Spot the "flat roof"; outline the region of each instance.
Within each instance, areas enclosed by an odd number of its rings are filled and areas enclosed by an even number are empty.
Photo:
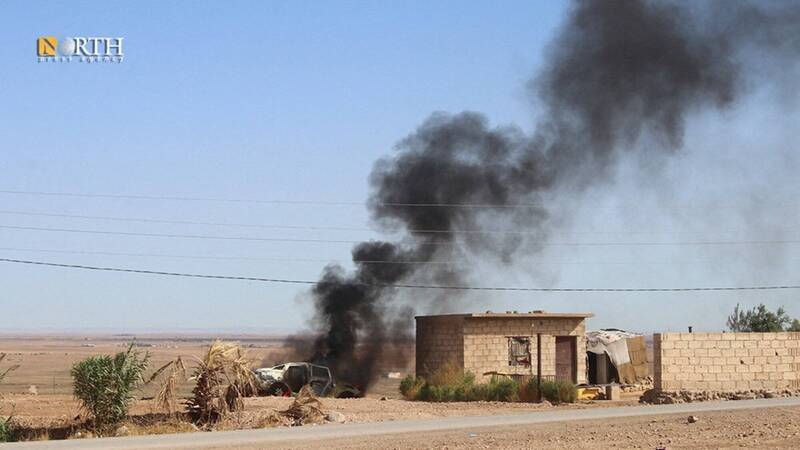
[[[593,313],[556,313],[541,311],[519,312],[494,312],[488,311],[481,313],[460,313],[448,314],[415,316],[415,319],[423,318],[446,317],[483,318],[585,318],[595,317]]]

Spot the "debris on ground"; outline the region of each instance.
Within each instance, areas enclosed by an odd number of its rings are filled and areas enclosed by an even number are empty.
[[[336,423],[344,423],[345,421],[345,416],[343,413],[335,411],[331,411],[325,415],[325,420],[329,422]]]
[[[310,387],[307,385],[300,390],[289,408],[280,412],[280,415],[290,420],[290,425],[297,426],[308,424],[320,423],[324,421],[326,416],[321,407],[321,402],[314,395]]]
[[[800,390],[755,390],[730,392],[708,391],[660,391],[655,389],[651,389],[643,393],[640,399],[640,403],[659,404],[668,404],[687,403],[718,400],[747,400],[761,398],[771,398],[800,396]]]
[[[699,421],[699,419],[697,416],[691,415],[687,418],[688,423],[695,423]]]

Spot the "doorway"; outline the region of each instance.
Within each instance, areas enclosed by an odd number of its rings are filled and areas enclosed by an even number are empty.
[[[576,356],[577,350],[577,336],[556,336],[556,379],[566,381],[573,383],[577,383],[577,360]]]

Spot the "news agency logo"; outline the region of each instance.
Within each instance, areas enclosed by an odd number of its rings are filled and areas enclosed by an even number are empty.
[[[37,50],[38,62],[76,62],[99,63],[120,63],[124,60],[123,37],[68,37],[59,39],[53,36],[42,36],[37,39]]]

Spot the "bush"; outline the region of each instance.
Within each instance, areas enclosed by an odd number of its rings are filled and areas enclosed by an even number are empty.
[[[543,380],[541,386],[541,394],[542,398],[547,400],[553,404],[568,403],[574,403],[577,398],[577,388],[573,383],[561,380]],[[536,383],[535,378],[531,382]]]
[[[8,419],[0,419],[0,443],[12,441],[12,435],[10,427],[10,418]]]
[[[215,340],[210,345],[203,358],[197,360],[198,365],[190,379],[196,383],[192,391],[192,398],[187,401],[187,410],[195,422],[205,425],[210,425],[221,419],[231,411],[240,410],[244,407],[243,396],[256,391],[256,383],[253,372],[250,368],[250,361],[245,352],[238,343]]]
[[[536,378],[532,378],[526,383],[519,385],[518,395],[519,401],[524,402],[531,403],[539,401],[538,387]]]
[[[492,401],[511,402],[519,401],[519,384],[510,378],[504,377],[493,376],[487,386],[487,396],[486,400]]]
[[[521,402],[534,402],[544,398],[554,404],[567,403],[574,403],[577,399],[577,387],[570,382],[562,381],[543,380],[541,386],[541,398],[539,394],[536,378],[531,379],[527,383],[521,384],[508,377],[498,376],[493,376],[488,383],[476,384],[474,375],[451,364],[446,364],[432,374],[428,380],[410,375],[403,379],[400,384],[400,391],[405,399],[436,402],[480,401]]]
[[[422,378],[418,378],[413,375],[408,375],[401,381],[399,389],[404,398],[408,400],[414,400],[417,396],[420,389],[425,383],[425,380]]]
[[[411,376],[406,377],[401,383],[400,389],[406,399],[436,402],[471,401],[479,399],[476,391],[475,378],[473,374],[464,371],[455,364],[449,363],[444,365],[430,375],[428,380]]]
[[[509,378],[501,377],[493,377],[488,384],[476,384],[474,374],[465,371],[453,364],[446,364],[430,375],[429,379],[417,378],[410,375],[400,382],[400,391],[406,399],[436,402],[485,401],[505,401],[510,402],[519,400],[519,384]]]
[[[147,367],[149,358],[148,354],[142,355],[133,349],[132,343],[126,352],[121,352],[112,357],[107,355],[90,357],[75,364],[71,369],[74,396],[81,402],[81,407],[92,416],[96,431],[106,431],[123,420],[127,415],[129,407],[134,398],[134,391],[143,381],[143,374]]]

